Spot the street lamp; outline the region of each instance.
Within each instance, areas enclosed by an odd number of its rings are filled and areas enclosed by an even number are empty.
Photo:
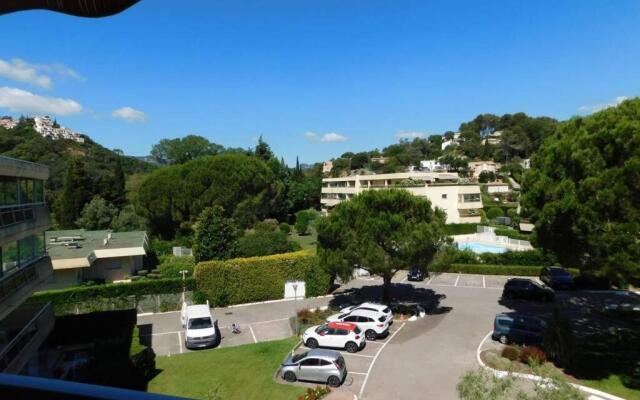
[[[299,333],[299,319],[297,313],[298,310],[297,295],[298,281],[293,281],[292,285],[294,292],[294,298],[295,318],[295,322],[296,320],[295,327],[296,335],[300,334]]]
[[[182,275],[183,284],[182,299],[182,303],[185,303],[185,295],[186,287],[185,283],[186,279],[186,275],[190,272],[187,270],[182,270],[178,272]]]

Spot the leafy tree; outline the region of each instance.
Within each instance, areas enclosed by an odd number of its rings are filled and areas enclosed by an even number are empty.
[[[75,159],[68,164],[61,196],[57,202],[56,211],[56,219],[61,228],[67,229],[75,227],[75,221],[79,218],[84,205],[89,201],[91,191],[89,179],[84,168],[84,164],[78,159]]]
[[[334,160],[333,159],[333,164],[331,172],[331,176],[336,177],[342,176],[344,173],[350,171],[351,167],[351,163],[350,158],[338,158]]]
[[[318,253],[321,265],[332,273],[346,280],[351,279],[355,264],[384,279],[384,300],[388,302],[391,298],[391,278],[400,270],[415,266],[425,271],[438,250],[447,240],[444,231],[445,215],[442,210],[432,208],[430,201],[414,196],[405,190],[391,189],[390,190],[368,191],[361,193],[348,202],[341,203],[333,209],[329,216],[320,220],[317,225],[318,235]]]
[[[78,220],[77,220],[76,225],[87,230],[96,230],[107,229],[109,228],[114,217],[118,214],[118,210],[115,206],[99,196],[95,196],[90,202],[85,205]]]
[[[316,212],[309,210],[300,210],[296,215],[296,219],[295,226],[296,232],[300,235],[305,235],[309,234],[308,230],[312,222],[316,217]]]
[[[284,253],[295,251],[301,249],[297,243],[292,242],[287,238],[287,234],[280,231],[266,231],[262,230],[247,234],[238,239],[237,255],[243,257],[250,257]]]
[[[270,146],[262,139],[262,135],[258,138],[258,142],[255,148],[254,153],[257,157],[265,161],[268,161],[274,157],[273,153],[271,150]]]
[[[479,182],[482,183],[486,183],[495,181],[496,177],[494,172],[492,171],[482,171],[479,176]]]
[[[126,200],[125,183],[125,175],[123,170],[122,165],[121,157],[118,157],[115,166],[113,184],[113,189],[115,194],[114,199],[114,204],[119,208],[123,206]]]
[[[584,118],[577,117],[561,124],[553,135],[546,138],[538,152],[533,156],[532,168],[525,174],[522,201],[525,216],[529,215],[536,226],[537,241],[540,246],[553,252],[564,265],[603,275],[620,282],[640,279],[640,184],[640,99],[634,99]]]
[[[489,220],[493,220],[499,217],[503,217],[504,216],[504,212],[502,208],[498,207],[492,207],[487,210],[486,215]]]
[[[111,229],[116,232],[124,232],[131,231],[144,230],[145,228],[144,220],[139,216],[137,215],[133,206],[129,204],[122,209],[113,219],[111,223]]]
[[[284,222],[278,225],[278,230],[282,232],[286,235],[289,235],[291,231],[291,226],[288,224]]]
[[[201,136],[195,135],[188,135],[183,138],[169,139],[163,139],[158,143],[152,147],[151,156],[158,162],[164,164],[181,164],[201,156],[218,154],[224,150],[223,146],[211,142],[207,139]]]
[[[232,219],[226,217],[223,209],[218,206],[205,208],[197,220],[195,232],[195,239],[193,248],[193,252],[196,262],[211,260],[226,259],[234,257],[237,251],[237,233],[235,225]]]
[[[369,163],[370,159],[370,158],[367,152],[359,152],[361,153],[354,154],[354,155],[351,159],[351,168],[354,169],[359,169],[363,168]]]

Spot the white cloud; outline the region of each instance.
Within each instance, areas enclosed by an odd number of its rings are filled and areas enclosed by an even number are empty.
[[[308,131],[303,134],[304,138],[310,141],[317,142],[343,142],[349,139],[347,137],[334,132],[331,132],[320,135],[316,133]]]
[[[46,89],[51,89],[53,85],[52,79],[48,76],[39,74],[36,68],[33,67],[19,59],[14,59],[8,62],[0,58],[0,76],[4,77],[11,80],[19,82],[26,83]]]
[[[76,101],[68,99],[40,96],[21,89],[5,87],[0,87],[0,107],[6,108],[14,112],[20,112],[40,114],[68,115],[80,113],[83,107]]]
[[[614,107],[618,105],[629,98],[625,96],[617,96],[612,102],[606,103],[602,103],[591,105],[584,105],[578,108],[578,111],[584,113],[592,113],[597,112],[603,110],[607,108]]]
[[[53,79],[51,76],[62,79],[70,78],[82,81],[87,80],[76,71],[62,64],[31,64],[24,60],[16,58],[6,61],[0,58],[0,76],[19,82],[30,84],[45,89],[53,89]]]
[[[112,116],[115,118],[120,118],[125,120],[130,123],[141,122],[141,123],[146,122],[147,118],[146,114],[143,112],[130,107],[123,107],[118,109],[117,109],[112,112]]]
[[[421,132],[413,131],[409,132],[403,131],[399,131],[394,135],[396,139],[408,139],[421,138],[425,138],[429,136],[429,134],[425,132]]]

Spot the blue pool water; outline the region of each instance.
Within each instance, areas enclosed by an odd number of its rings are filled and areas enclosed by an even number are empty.
[[[463,250],[470,250],[477,254],[489,252],[487,253],[503,253],[507,251],[507,249],[503,247],[483,244],[479,243],[469,242],[467,243],[458,243],[458,247]]]

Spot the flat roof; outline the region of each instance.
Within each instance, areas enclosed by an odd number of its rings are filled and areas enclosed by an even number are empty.
[[[21,178],[28,178],[45,180],[49,178],[49,167],[45,165],[23,160],[2,156],[0,156],[0,176],[7,176]]]
[[[402,179],[415,178],[432,179],[436,178],[443,179],[458,179],[459,177],[457,173],[453,172],[427,172],[414,171],[410,172],[393,173],[383,174],[352,175],[344,177],[328,178],[323,178],[323,182],[342,181],[360,179],[370,180],[393,179]]]
[[[112,232],[108,230],[88,231],[81,228],[76,230],[69,230],[49,231],[45,232],[46,248],[52,260],[58,260],[88,258],[91,254],[101,250],[115,250],[119,249],[147,247],[147,237],[146,232],[142,231],[120,232]],[[76,248],[60,244],[52,243],[51,239],[64,237],[68,238],[73,237],[79,239],[74,241],[79,243],[80,247]],[[111,232],[111,238],[105,246],[103,242]]]

